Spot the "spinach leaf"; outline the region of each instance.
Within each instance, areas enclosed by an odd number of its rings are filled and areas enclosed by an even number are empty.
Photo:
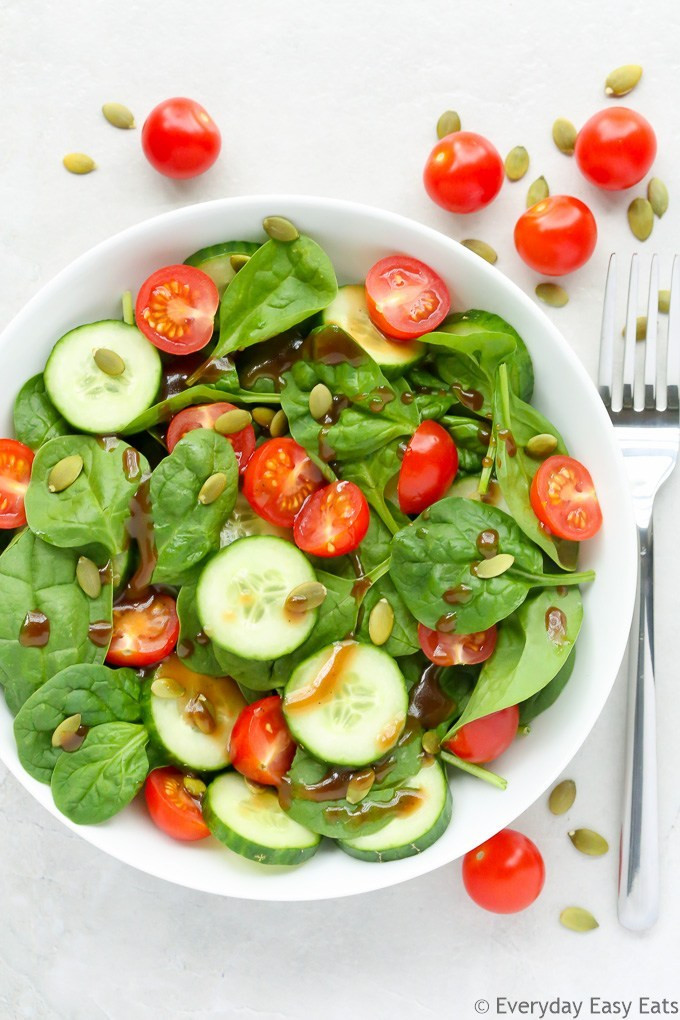
[[[439,422],[449,431],[457,447],[459,462],[459,471],[472,474],[481,472],[484,459],[488,454],[489,450],[490,428],[485,426],[482,422],[462,416],[446,415]]]
[[[480,416],[490,418],[492,414],[492,403],[496,371],[499,364],[510,356],[516,348],[514,338],[504,334],[457,333],[436,332],[426,335],[427,343],[445,350],[435,358],[436,372],[448,386],[459,403]]]
[[[520,704],[519,726],[525,726],[532,722],[537,716],[552,706],[564,689],[573,672],[575,661],[575,647],[564,664],[550,682],[538,692]]]
[[[447,384],[435,374],[434,365],[426,362],[411,369],[406,376],[410,389],[414,395],[415,405],[422,419],[440,419],[454,404],[458,406],[459,401]]]
[[[403,523],[403,518],[396,507],[386,501],[386,487],[397,477],[400,467],[400,460],[398,454],[399,440],[394,440],[367,456],[344,462],[340,469],[342,478],[353,482],[361,488],[367,500],[390,532],[395,533]],[[371,566],[376,565],[386,557],[386,553]],[[362,550],[367,541],[368,536],[362,544]]]
[[[149,769],[149,764],[145,748],[149,738],[145,726],[122,722],[112,722],[96,726],[89,731],[81,747],[76,751],[61,755],[56,762],[52,776],[51,787],[55,806],[69,819],[79,824],[95,824],[111,818],[129,804],[142,786]]]
[[[203,632],[196,608],[196,583],[182,585],[177,599],[176,608],[179,620],[180,630],[177,646],[177,653],[183,664],[196,673],[212,676],[223,676],[225,672],[217,661],[213,643]]]
[[[104,585],[98,598],[91,601],[81,590],[75,579],[78,553],[72,550],[60,549],[43,542],[26,529],[18,535],[0,557],[0,681],[5,687],[5,698],[10,709],[15,715],[27,699],[51,677],[66,667],[78,663],[99,663],[104,660],[106,649],[92,642],[89,636],[90,625],[101,621],[110,624],[112,617],[112,588],[110,584]],[[45,645],[21,644],[22,627],[28,613],[43,613],[49,624],[49,637]]]
[[[186,434],[176,445],[171,455],[162,461],[151,476],[150,487],[157,561],[153,576],[154,583],[181,584],[191,576],[194,569],[205,557],[219,548],[221,528],[234,507],[238,488],[238,468],[233,448],[226,438],[211,429],[194,429]],[[202,486],[215,472],[226,475],[226,485],[220,496],[205,506],[198,498]]]
[[[213,643],[213,650],[222,676],[229,676],[239,684],[256,691],[270,691],[274,686],[272,675],[274,665],[273,661],[253,660],[248,660],[228,651]]]
[[[522,606],[499,627],[497,644],[493,654],[484,664],[475,687],[463,713],[453,728],[453,732],[469,722],[527,700],[548,685],[568,660],[581,626],[583,611],[580,593],[577,588],[571,588],[564,593],[554,590],[544,590],[527,599]]]
[[[364,573],[368,573],[381,564],[390,556],[390,549],[392,533],[376,513],[371,511],[368,530],[359,547],[358,552]]]
[[[511,383],[515,392],[525,401],[529,401],[533,392],[534,378],[532,361],[527,348],[519,333],[501,316],[482,310],[471,309],[466,312],[451,315],[439,329],[439,332],[449,332],[459,335],[466,335],[471,337],[476,334],[480,342],[485,343],[489,334],[496,336],[500,334],[508,336],[515,341],[515,351],[506,359],[509,366]]]
[[[144,411],[121,430],[121,435],[130,435],[150,429],[169,420],[182,409],[199,404],[212,403],[223,401],[241,404],[278,404],[280,400],[278,394],[261,394],[239,389],[229,392],[219,386],[219,378],[214,385],[199,385],[191,386],[179,393],[160,401]]]
[[[141,719],[140,702],[141,685],[137,676],[132,669],[110,669],[103,665],[80,663],[62,670],[31,695],[21,708],[14,721],[14,732],[19,758],[25,770],[38,781],[49,783],[58,757],[65,752],[51,745],[53,731],[64,719],[80,713],[82,726],[92,727],[115,721],[136,722]]]
[[[35,451],[45,442],[57,436],[69,434],[71,428],[58,412],[47,395],[45,388],[43,375],[39,374],[28,380],[23,386],[16,397],[13,414],[14,428],[17,439]]]
[[[528,456],[525,451],[526,445],[534,435],[551,432],[558,440],[556,454],[567,454],[567,449],[561,436],[552,424],[533,407],[525,403],[511,391],[507,368],[501,365],[498,375],[498,382],[494,399],[494,428],[497,440],[496,473],[501,490],[509,509],[520,528],[556,563],[566,570],[574,570],[577,564],[579,544],[559,538],[542,527],[531,506],[530,491],[532,480],[541,462]],[[511,445],[502,441],[502,435],[511,436],[516,450],[514,456],[510,456]]]
[[[104,444],[89,436],[74,435],[54,438],[41,447],[35,457],[31,479],[25,498],[25,506],[29,527],[37,536],[50,544],[64,548],[99,544],[112,556],[126,547],[128,540],[126,525],[129,515],[130,500],[139,486],[141,478],[148,473],[148,462],[127,444],[114,438]],[[53,467],[64,457],[80,454],[84,465],[79,477],[62,492],[49,492],[48,479]]]

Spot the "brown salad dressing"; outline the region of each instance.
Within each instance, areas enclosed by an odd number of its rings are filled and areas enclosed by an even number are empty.
[[[306,685],[286,695],[286,710],[288,714],[296,714],[312,708],[317,708],[331,699],[335,691],[338,680],[349,665],[356,652],[356,645],[350,642],[339,642],[334,645],[331,654],[312,680]]]
[[[19,642],[24,647],[34,647],[38,648],[46,646],[49,640],[50,634],[50,623],[46,615],[41,610],[30,610],[26,614],[21,626],[19,634]]]
[[[484,403],[484,398],[482,393],[474,389],[466,389],[459,383],[452,383],[451,389],[458,402],[472,411],[478,412],[482,407]]]
[[[512,432],[506,428],[500,428],[497,433],[499,439],[504,442],[508,456],[512,457],[516,456],[517,450],[517,446]]]
[[[494,529],[486,529],[478,534],[476,541],[476,547],[479,553],[486,559],[491,558],[498,554],[499,544],[499,533]]]

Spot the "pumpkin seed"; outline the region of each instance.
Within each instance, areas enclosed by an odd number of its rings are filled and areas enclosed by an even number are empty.
[[[438,118],[436,129],[438,140],[450,134],[460,131],[461,127],[461,119],[456,111],[447,110]]]
[[[314,419],[318,421],[325,417],[331,409],[333,405],[333,397],[329,388],[324,383],[318,383],[312,389],[309,396],[309,407],[310,413]]]
[[[247,410],[235,408],[225,412],[217,418],[214,424],[215,431],[222,435],[230,435],[240,431],[250,424],[252,416]]]
[[[660,290],[658,296],[658,312],[665,314],[669,313],[670,301],[670,290]]]
[[[554,121],[552,129],[552,137],[554,142],[557,147],[563,154],[572,155],[574,151],[577,136],[578,132],[573,123],[565,118],[559,118]]]
[[[491,264],[495,264],[497,260],[498,256],[495,250],[484,241],[476,239],[465,239],[460,243],[467,248]]]
[[[352,775],[349,781],[345,798],[350,804],[356,804],[361,802],[367,795],[371,789],[375,781],[375,773],[374,768],[370,767]]]
[[[134,117],[131,111],[127,107],[122,104],[114,102],[107,102],[102,107],[102,112],[106,120],[113,126],[120,129],[131,129],[135,127]]]
[[[222,494],[226,488],[227,480],[226,474],[222,472],[217,472],[208,477],[201,487],[198,496],[198,502],[204,505],[209,505],[215,502]]]
[[[170,676],[156,677],[151,684],[150,690],[156,696],[162,699],[176,699],[183,696],[186,692],[184,688],[177,680]]]
[[[55,729],[52,734],[51,743],[52,747],[59,748],[63,747],[68,737],[76,734],[81,725],[81,714],[77,713],[64,719]]]
[[[82,457],[76,454],[63,458],[54,465],[48,476],[48,490],[53,493],[58,493],[63,491],[75,482],[82,471],[84,466]]]
[[[654,176],[648,183],[647,192],[647,197],[654,214],[660,219],[668,209],[669,199],[668,189],[662,180]]]
[[[298,230],[292,222],[286,218],[281,216],[268,216],[263,219],[263,228],[270,238],[282,242],[292,242],[298,239],[300,235]]]
[[[288,430],[288,421],[284,411],[280,408],[274,415],[269,427],[271,438],[277,438],[283,436]]]
[[[569,299],[566,290],[560,285],[553,283],[544,282],[538,284],[535,289],[536,296],[542,301],[548,305],[556,308],[563,307],[567,304]]]
[[[183,776],[183,785],[185,790],[193,797],[202,797],[207,788],[205,783],[197,777],[189,776]]]
[[[586,932],[598,928],[599,924],[591,913],[583,908],[579,907],[568,907],[563,910],[560,915],[560,921],[564,927],[576,932]]]
[[[68,153],[62,160],[63,164],[67,171],[73,174],[80,175],[88,174],[96,169],[96,165],[93,159],[89,156],[83,153]]]
[[[510,181],[515,181],[520,180],[527,173],[529,166],[529,154],[525,147],[521,146],[515,146],[508,154],[504,163],[506,175]]]
[[[422,747],[428,754],[435,755],[440,751],[440,741],[439,736],[436,730],[432,729],[425,732],[422,737],[421,742]]]
[[[653,209],[649,200],[638,197],[631,202],[628,208],[628,221],[632,232],[637,239],[644,242],[652,233],[654,217]]]
[[[213,732],[216,728],[215,711],[213,705],[203,693],[199,693],[189,701],[184,710],[185,717],[201,732],[207,735]]]
[[[548,197],[550,193],[548,185],[545,176],[539,176],[531,185],[527,193],[526,207],[529,208]]]
[[[275,413],[270,407],[257,407],[252,410],[252,417],[255,422],[262,427],[269,428],[274,417]]]
[[[241,253],[235,253],[229,256],[230,265],[236,275],[247,263],[252,256]]]
[[[605,94],[608,96],[620,97],[626,95],[633,90],[640,80],[643,70],[640,65],[630,64],[615,68],[608,76],[605,83]]]
[[[490,579],[499,576],[512,567],[515,559],[513,555],[505,553],[501,553],[488,559],[480,561],[475,568],[475,575],[483,579]]]
[[[376,604],[371,611],[368,622],[369,637],[374,645],[379,646],[384,645],[388,640],[393,630],[395,617],[392,607],[386,598],[381,598]]]
[[[77,562],[76,571],[76,579],[81,589],[89,598],[94,599],[98,598],[101,592],[102,582],[98,567],[92,560],[84,556],[80,556]]]
[[[551,791],[548,802],[549,809],[553,815],[561,815],[566,813],[572,806],[576,797],[576,786],[573,780],[565,780],[561,782]]]
[[[303,613],[315,609],[322,604],[325,599],[327,594],[327,590],[324,585],[317,581],[308,581],[300,584],[290,591],[284,603],[284,609],[289,612],[296,613]]]
[[[122,375],[125,370],[125,362],[121,356],[116,352],[112,350],[104,348],[100,348],[95,350],[93,355],[95,363],[99,369],[109,376],[116,377]]]
[[[575,848],[584,854],[591,856],[601,856],[607,853],[609,849],[609,845],[605,838],[593,830],[585,828],[573,830],[568,833],[570,839]]]
[[[553,453],[557,447],[558,443],[556,436],[548,433],[543,433],[532,437],[526,444],[525,451],[532,459],[541,460],[545,459]]]

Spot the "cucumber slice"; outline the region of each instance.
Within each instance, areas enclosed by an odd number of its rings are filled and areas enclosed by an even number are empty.
[[[247,659],[268,660],[287,654],[300,646],[312,630],[317,618],[317,610],[301,613],[288,613],[283,606],[291,590],[304,582],[316,580],[314,570],[302,552],[286,540],[271,536],[252,536],[237,540],[223,549],[207,563],[198,580],[196,603],[199,619],[204,632],[215,644],[236,655]]]
[[[51,401],[63,417],[75,428],[85,433],[106,434],[117,433],[152,404],[160,387],[162,366],[158,351],[137,328],[117,320],[106,320],[76,327],[57,341],[47,362],[44,374],[45,389]],[[126,368],[120,376],[107,375],[95,363],[93,353],[100,348],[112,350],[123,359]]]
[[[216,284],[220,298],[235,275],[229,256],[233,254],[243,254],[252,256],[260,246],[258,243],[243,241],[228,241],[204,248],[194,253],[185,260],[185,264],[198,268],[207,274]]]
[[[339,288],[337,295],[331,303],[322,313],[322,323],[337,325],[352,337],[374,360],[388,377],[401,375],[406,369],[416,364],[425,356],[426,348],[424,344],[418,341],[396,342],[391,340],[375,327],[369,316],[365,298],[364,285],[347,285]]]
[[[509,514],[510,510],[502,494],[498,480],[490,479],[486,493],[482,496],[478,490],[480,475],[469,475],[456,479],[443,498],[454,497],[459,497],[485,503],[498,508]]]
[[[153,680],[166,678],[170,684],[176,683],[184,691],[177,697],[173,697],[171,688],[166,698],[151,692],[152,680],[145,682],[142,697],[142,713],[151,741],[162,754],[163,759],[200,772],[220,771],[230,765],[229,744],[233,725],[246,703],[236,683],[228,677],[218,678],[193,673],[173,654],[155,670]]]
[[[377,832],[349,840],[339,841],[339,845],[346,853],[361,860],[383,862],[401,859],[421,852],[433,844],[445,831],[450,821],[452,812],[452,800],[449,786],[443,769],[436,760],[432,759],[423,765],[417,775],[406,782],[396,794],[402,798],[395,807],[395,817]]]
[[[267,865],[296,865],[313,856],[320,845],[321,837],[289,817],[280,806],[274,790],[249,785],[239,773],[230,772],[219,776],[208,786],[203,803],[203,817],[213,835],[231,850],[251,860]]]
[[[327,646],[304,661],[295,669],[284,690],[283,711],[291,733],[312,755],[323,761],[343,765],[364,765],[382,757],[396,744],[405,724],[408,706],[407,688],[402,674],[395,660],[379,648],[354,641],[343,641]]]
[[[265,535],[277,537],[292,542],[293,540],[292,530],[276,526],[266,521],[255,512],[246,499],[242,492],[239,492],[234,508],[230,516],[223,526],[220,535],[220,547],[226,547],[241,538],[257,535]]]

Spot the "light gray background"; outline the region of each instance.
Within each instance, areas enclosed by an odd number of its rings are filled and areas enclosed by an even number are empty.
[[[512,251],[512,229],[530,181],[544,172],[554,193],[568,190],[591,202],[600,226],[600,242],[591,263],[567,281],[571,304],[552,315],[590,370],[595,368],[601,299],[608,252],[635,250],[626,222],[627,195],[596,193],[550,142],[550,123],[561,114],[579,123],[604,104],[603,79],[611,68],[632,60],[645,66],[645,78],[629,102],[652,119],[660,142],[655,172],[669,183],[672,206],[643,252],[661,252],[667,280],[670,254],[680,246],[678,88],[679,14],[676,0],[599,0],[489,2],[482,0],[298,2],[102,2],[0,0],[0,140],[0,313],[5,323],[55,272],[88,247],[126,226],[170,208],[219,196],[285,191],[351,198],[406,213],[458,238],[483,237],[500,251],[499,268],[531,292],[536,280]],[[676,474],[665,490],[657,512],[657,629],[663,911],[655,931],[638,937],[617,927],[615,900],[625,685],[619,681],[604,713],[567,773],[578,782],[578,800],[567,819],[554,819],[542,799],[516,823],[543,849],[548,873],[545,891],[531,911],[508,919],[484,913],[466,899],[457,863],[412,883],[360,898],[298,905],[232,902],[175,888],[116,863],[58,825],[0,768],[0,1017],[80,1018],[253,1017],[396,1018],[473,1017],[476,999],[511,998],[680,997],[677,975],[680,839],[677,662],[677,513],[680,479]],[[490,135],[504,155],[514,144],[526,144],[532,158],[531,174],[477,216],[454,218],[429,202],[419,181],[439,113],[449,107],[459,110],[465,127]],[[153,104],[175,93],[202,100],[223,130],[223,157],[205,178],[178,184],[154,174],[142,156],[138,132],[115,132],[98,113],[104,100],[127,102],[141,123]],[[608,836],[613,848],[605,859],[584,859],[572,849],[565,832],[572,825],[592,825]],[[592,909],[601,923],[599,931],[582,937],[559,928],[558,911],[572,902]],[[76,149],[91,153],[101,168],[86,179],[69,176],[61,167],[62,154]]]

